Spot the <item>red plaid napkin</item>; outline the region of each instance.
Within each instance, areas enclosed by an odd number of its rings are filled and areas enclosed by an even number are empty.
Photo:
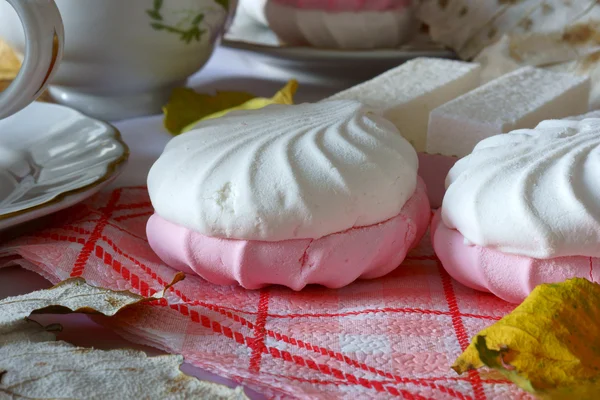
[[[176,285],[161,304],[148,304],[140,310],[122,312],[110,326],[129,340],[184,355],[187,361],[212,372],[242,382],[247,386],[274,398],[377,399],[397,397],[407,399],[481,399],[530,398],[499,375],[491,372],[473,372],[467,376],[457,376],[449,367],[476,333],[512,310],[513,306],[490,295],[473,291],[453,281],[440,266],[426,239],[395,272],[381,279],[357,282],[345,288],[334,290],[314,286],[297,293],[279,286],[251,292],[238,287],[216,286],[192,275]],[[163,288],[176,273],[153,254],[145,238],[145,224],[152,211],[146,188],[119,189],[99,195],[87,202],[55,215],[55,227],[3,244],[0,248],[0,264],[20,262],[54,282],[82,275],[90,284],[148,295]]]

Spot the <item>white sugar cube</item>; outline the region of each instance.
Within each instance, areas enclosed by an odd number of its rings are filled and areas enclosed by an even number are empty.
[[[471,90],[478,86],[480,82],[480,68],[478,64],[450,60],[431,58],[418,58],[407,62],[368,81],[341,92],[325,100],[357,100],[372,107],[384,110],[384,116],[394,124],[405,138],[414,146],[417,151],[424,151],[426,147],[427,127],[430,111],[442,104]]]
[[[427,140],[427,153],[462,157],[468,155],[479,141],[491,136],[523,128],[534,128],[540,121],[548,119],[556,119],[584,113],[588,110],[588,101],[590,89],[590,79],[569,74],[557,73],[531,67],[525,67],[492,81],[433,110],[430,115]]]

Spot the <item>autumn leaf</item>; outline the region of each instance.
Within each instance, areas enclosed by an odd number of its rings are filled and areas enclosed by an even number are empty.
[[[68,280],[52,288],[5,299],[0,301],[0,397],[17,398],[59,398],[84,399],[139,398],[184,398],[247,399],[241,388],[233,390],[221,385],[205,382],[183,374],[179,368],[184,359],[180,356],[169,355],[150,357],[140,351],[125,349],[105,351],[78,347],[62,341],[57,341],[53,332],[57,327],[53,325],[45,327],[27,318],[31,313],[56,313],[79,312],[101,314],[111,317],[124,308],[163,297],[165,290],[182,278],[184,274],[179,274],[166,289],[147,299],[127,291],[119,292],[90,286],[81,279]]]
[[[477,334],[470,345],[456,361],[452,368],[460,374],[472,369],[477,369],[485,366],[496,370],[525,390],[543,399],[600,399],[600,285],[581,278],[575,278],[559,284],[546,284],[536,287],[520,306],[496,323]]]
[[[172,135],[177,135],[193,128],[197,123],[207,119],[217,118],[235,110],[249,110],[262,108],[271,104],[293,104],[293,98],[298,86],[297,81],[292,80],[271,98],[257,98],[250,94],[242,92],[219,92],[215,95],[202,94],[186,88],[178,88],[174,90],[168,103],[163,109],[165,117],[164,122],[165,127]]]
[[[191,89],[187,88],[175,88],[172,93],[168,103],[163,109],[164,115],[164,127],[171,133],[175,135],[180,134],[185,127],[201,119],[206,116],[225,109],[237,106],[255,97],[249,93],[239,92],[218,92],[214,95],[198,93]]]
[[[228,10],[229,8],[229,0],[215,0],[215,2],[222,6],[225,10]]]

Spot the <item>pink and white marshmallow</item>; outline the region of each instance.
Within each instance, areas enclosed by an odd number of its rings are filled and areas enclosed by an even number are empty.
[[[574,277],[581,277],[598,282],[600,277],[600,118],[577,120],[550,120],[541,122],[535,129],[525,129],[491,137],[480,142],[469,155],[457,162],[448,175],[446,182],[447,189],[442,207],[432,224],[432,237],[435,251],[447,271],[460,282],[475,289],[488,291],[510,302],[520,303],[538,284],[558,282]]]
[[[148,187],[155,214],[148,222],[147,233],[150,245],[166,264],[189,273],[195,273],[216,284],[238,283],[246,288],[253,289],[277,283],[300,291],[307,283],[339,288],[359,278],[374,278],[383,276],[399,266],[408,251],[419,243],[429,224],[430,209],[425,187],[417,176],[418,162],[416,152],[391,123],[377,112],[355,101],[333,101],[324,103],[289,106],[275,105],[259,110],[234,112],[224,117],[200,123],[196,129],[172,139],[149,173]]]

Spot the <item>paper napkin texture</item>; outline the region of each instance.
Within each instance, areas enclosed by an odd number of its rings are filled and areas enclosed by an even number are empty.
[[[278,286],[249,292],[236,286],[215,286],[195,276],[189,276],[170,290],[161,304],[122,314],[109,325],[129,340],[183,355],[187,361],[215,373],[239,381],[271,398],[362,399],[516,399],[532,398],[495,372],[477,371],[459,377],[450,367],[468,345],[471,337],[512,310],[514,306],[490,295],[474,291],[455,282],[443,271],[426,238],[398,269],[384,278],[357,282],[338,291],[312,285],[299,293]],[[70,277],[84,277],[90,284],[147,295],[171,281],[176,271],[164,265],[152,251],[145,238],[145,223],[153,211],[145,187],[130,187],[100,194],[88,201],[51,217],[54,226],[0,245],[0,266],[18,264],[42,274],[54,283]]]

